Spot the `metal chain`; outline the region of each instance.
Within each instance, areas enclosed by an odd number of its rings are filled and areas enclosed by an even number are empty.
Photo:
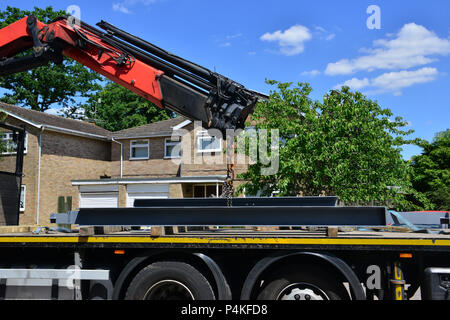
[[[224,182],[223,187],[223,191],[221,197],[223,197],[227,199],[227,206],[230,207],[232,206],[232,203],[234,192],[233,182],[234,178],[234,169],[232,164],[228,164],[227,167],[227,176]]]
[[[227,206],[231,208],[234,192],[233,182],[234,180],[234,166],[233,162],[234,158],[234,137],[227,137],[226,141],[227,167],[227,175],[223,185],[223,191],[221,197],[226,198],[227,200]]]

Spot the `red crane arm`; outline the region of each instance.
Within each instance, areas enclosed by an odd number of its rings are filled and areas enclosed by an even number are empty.
[[[77,61],[89,68],[101,74],[107,78],[134,92],[162,108],[162,95],[156,78],[164,73],[137,59],[120,65],[112,59],[116,55],[120,54],[118,50],[81,27],[76,31],[77,26],[72,27],[65,19],[46,24],[36,21],[36,27],[39,31],[39,39],[43,44],[48,43],[62,43],[62,54]],[[27,17],[12,23],[0,31],[0,56],[5,57],[9,57],[33,46],[31,31],[27,26]],[[80,32],[92,43],[86,43],[86,47],[82,49],[77,45],[77,40],[80,40]],[[100,53],[101,48],[109,49],[112,54],[110,55]]]
[[[213,127],[221,130],[242,128],[247,117],[253,110],[255,104],[263,95],[247,89],[241,85],[221,75],[172,54],[103,21],[97,24],[108,32],[101,31],[82,22],[71,25],[67,17],[61,17],[48,24],[44,24],[33,17],[29,16],[15,22],[0,30],[0,68],[0,76],[27,70],[52,62],[61,63],[63,55],[73,59],[155,104],[161,108],[167,108],[195,120],[201,120],[206,128]],[[18,54],[33,47],[33,55],[19,58]]]

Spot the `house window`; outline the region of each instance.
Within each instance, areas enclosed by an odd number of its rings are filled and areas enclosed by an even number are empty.
[[[130,142],[130,159],[148,159],[149,157],[149,141],[147,140],[135,140]]]
[[[24,212],[25,210],[26,193],[26,186],[24,185],[21,186],[20,203],[20,212]]]
[[[3,132],[5,133],[0,133],[0,141],[1,139],[5,144],[6,151],[2,152],[2,154],[7,155],[12,154],[16,154],[17,150],[17,143],[15,142],[14,141],[12,132]],[[27,151],[27,133],[25,133],[24,146],[24,153],[28,152]]]
[[[197,151],[200,152],[221,152],[222,150],[222,140],[220,137],[212,136],[208,135],[206,131],[199,131],[197,134]]]
[[[222,185],[220,184],[213,184],[215,185],[207,184],[197,184],[199,185],[194,185],[193,190],[193,197],[198,198],[219,197],[222,193]]]
[[[181,141],[174,140],[170,139],[165,139],[165,158],[180,158],[181,156]]]

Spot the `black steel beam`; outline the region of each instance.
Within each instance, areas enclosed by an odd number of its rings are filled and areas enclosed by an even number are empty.
[[[138,48],[132,47],[119,39],[114,38],[110,35],[106,34],[102,36],[103,40],[111,45],[115,46],[148,64],[158,69],[163,71],[167,74],[175,75],[182,79],[188,81],[197,86],[203,89],[208,91],[212,89],[215,85],[199,77],[184,70],[177,66],[169,64],[155,56],[152,56]]]
[[[62,58],[61,54],[53,52],[49,52],[37,57],[33,55],[25,56],[23,57],[9,58],[0,62],[0,76],[5,76],[37,68],[41,66],[44,66],[53,61],[58,64],[58,63],[62,62]]]
[[[51,214],[51,222],[61,224],[77,224],[81,226],[203,226],[211,225],[216,226],[326,226],[330,225],[337,226],[386,226],[386,207],[352,207],[286,206],[282,207],[276,206],[247,206],[243,207],[237,206],[230,207],[218,206],[198,206],[196,207],[163,207],[141,208],[87,208],[63,214]]]
[[[291,206],[336,206],[338,197],[330,196],[325,197],[257,197],[235,198],[232,199],[233,206],[243,207],[248,206],[274,206],[278,207]],[[227,206],[228,200],[225,198],[177,198],[173,199],[136,199],[134,203],[134,207],[182,207]]]
[[[216,81],[216,78],[214,77],[214,73],[207,69],[192,62],[177,56],[165,50],[160,48],[155,45],[116,27],[102,20],[101,22],[97,23],[97,26],[107,31],[111,34],[143,50],[182,68],[194,74],[204,78],[210,81]]]

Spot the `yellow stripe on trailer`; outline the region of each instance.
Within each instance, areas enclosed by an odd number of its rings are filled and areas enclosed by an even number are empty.
[[[151,244],[216,244],[271,245],[359,245],[370,246],[374,245],[381,246],[450,246],[450,239],[432,238],[425,239],[401,238],[316,238],[258,237],[176,237],[122,236],[88,236],[84,237],[74,236],[66,236],[62,237],[52,236],[0,236],[0,243],[86,243],[122,243],[126,244],[130,243]]]

